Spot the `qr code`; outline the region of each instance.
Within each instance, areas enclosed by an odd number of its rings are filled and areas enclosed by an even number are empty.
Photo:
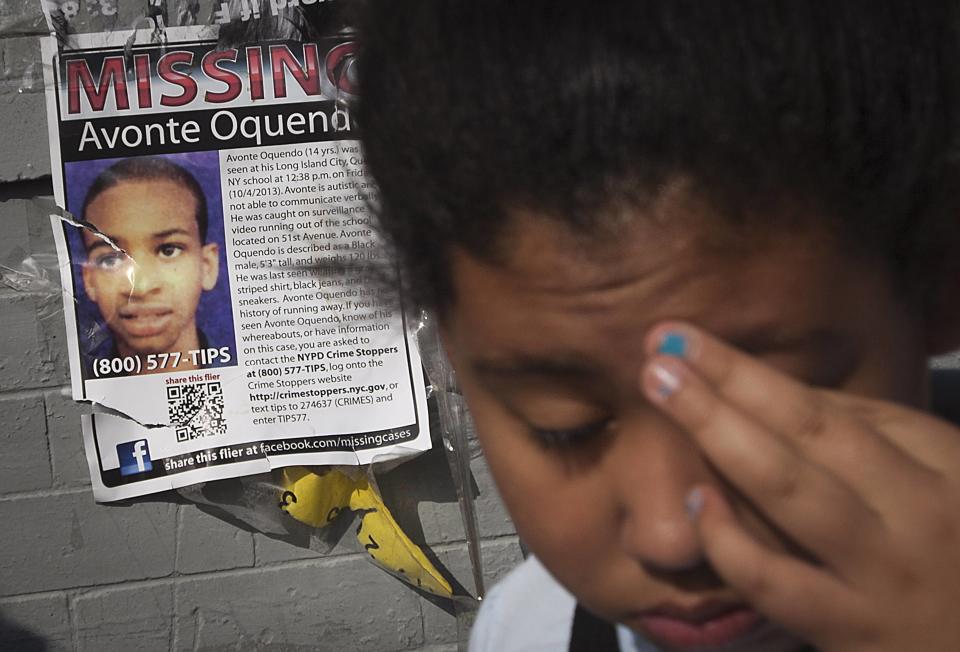
[[[208,436],[221,435],[226,432],[226,422],[223,414],[224,406],[222,387],[220,381],[167,386],[167,400],[169,419],[175,428],[177,441],[182,442]]]

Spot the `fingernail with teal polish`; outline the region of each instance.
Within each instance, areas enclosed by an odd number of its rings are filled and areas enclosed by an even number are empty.
[[[662,338],[656,353],[683,358],[687,352],[687,340],[682,334],[675,332],[667,332]]]
[[[702,491],[699,487],[694,487],[688,494],[685,499],[685,506],[688,516],[691,520],[695,520],[701,511],[704,503],[704,497]]]

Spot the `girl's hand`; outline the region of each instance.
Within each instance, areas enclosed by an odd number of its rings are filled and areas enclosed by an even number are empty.
[[[690,434],[714,468],[805,554],[793,554],[766,547],[740,524],[723,492],[714,486],[696,486],[687,499],[706,555],[717,572],[758,610],[825,652],[955,652],[960,650],[960,440],[960,429],[929,415],[897,405],[808,387],[688,325],[662,325],[652,331],[646,343],[650,357],[641,377],[646,395]],[[658,353],[666,336],[674,355]]]

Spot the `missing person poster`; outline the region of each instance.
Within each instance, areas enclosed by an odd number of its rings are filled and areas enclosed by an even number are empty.
[[[93,414],[82,423],[96,499],[110,501],[214,479],[257,473],[285,465],[362,464],[426,450],[430,444],[422,367],[395,289],[365,273],[381,256],[367,207],[372,194],[346,102],[353,92],[350,66],[355,48],[347,34],[311,42],[258,43],[235,49],[219,49],[208,28],[167,28],[164,42],[151,42],[151,32],[74,35],[66,47],[46,38],[47,100],[55,196],[68,215],[51,217],[60,257],[74,399],[95,402],[119,414]]]

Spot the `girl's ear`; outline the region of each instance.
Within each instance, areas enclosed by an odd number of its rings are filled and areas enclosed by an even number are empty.
[[[947,273],[943,275],[944,282],[940,284],[938,292],[928,306],[927,313],[926,331],[927,353],[932,356],[960,350],[960,260],[953,260],[948,266]]]

